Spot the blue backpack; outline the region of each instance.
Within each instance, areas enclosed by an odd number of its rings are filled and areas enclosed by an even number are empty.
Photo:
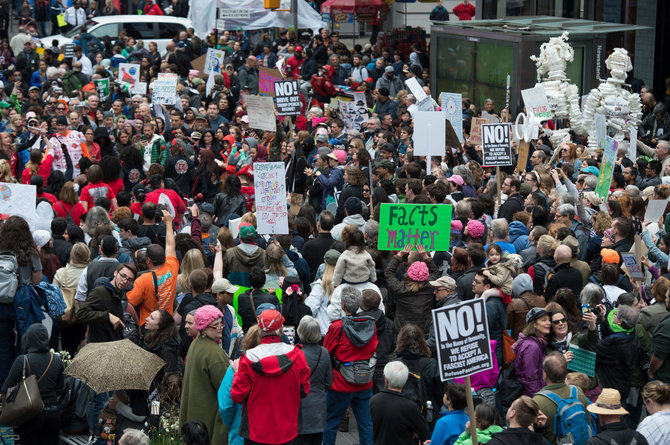
[[[571,391],[569,398],[563,399],[551,391],[545,390],[536,393],[550,399],[557,407],[556,415],[554,417],[554,433],[558,442],[562,444],[562,439],[568,438],[567,443],[571,443],[575,445],[585,445],[587,442],[596,431],[595,420],[593,416],[591,424],[589,421],[589,415],[586,409],[578,397],[578,389],[574,386],[570,385]],[[573,436],[571,441],[568,436]]]

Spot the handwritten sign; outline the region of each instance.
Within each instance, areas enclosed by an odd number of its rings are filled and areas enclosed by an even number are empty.
[[[462,101],[462,95],[458,93],[447,93],[443,92],[440,96],[441,102],[441,108],[447,120],[449,120],[460,142],[463,143],[463,124]]]
[[[210,74],[214,69],[217,74],[219,72],[218,67],[223,63],[225,52],[220,50],[209,48],[207,51],[204,67],[204,74]]]
[[[482,125],[482,156],[483,166],[509,166],[513,165],[513,160],[510,137],[510,123],[503,123],[501,124],[488,124]]]
[[[274,113],[274,105],[272,97],[255,96],[245,95],[244,99],[247,106],[247,111],[249,119],[249,126],[253,129],[258,129],[275,132],[276,130],[276,121]]]
[[[140,64],[124,63],[120,63],[118,71],[118,80],[121,82],[125,82],[131,85],[135,85],[135,83],[139,82],[140,72]]]
[[[406,244],[416,245],[421,244],[429,251],[447,251],[449,248],[452,206],[448,204],[381,204],[378,250],[402,250]]]
[[[257,228],[259,234],[288,234],[288,215],[286,197],[285,170],[283,162],[253,163],[254,175],[255,203],[257,214]]]
[[[434,332],[436,341],[440,378],[444,381],[458,377],[466,377],[493,368],[493,363],[486,312],[485,302],[481,299],[475,299],[437,309],[432,311]]]
[[[177,100],[177,91],[178,75],[175,73],[159,73],[157,79],[153,82],[152,99],[152,103],[157,104],[175,105]]]
[[[542,86],[537,86],[533,88],[527,89],[521,91],[522,96],[526,109],[527,113],[534,115],[540,122],[551,118],[552,114],[545,90]]]
[[[416,111],[414,118],[414,131],[413,135],[414,149],[415,156],[444,156],[445,152],[446,129],[445,126],[445,116],[443,112],[433,111]]]
[[[279,70],[263,67],[259,67],[259,94],[267,96],[274,96],[274,83],[283,81],[283,79]]]
[[[274,83],[275,100],[279,116],[297,116],[301,114],[301,104],[299,95],[298,84],[294,79],[289,81],[283,81]]]
[[[483,118],[472,118],[470,132],[470,137],[469,142],[473,145],[482,145],[482,139],[481,135],[482,125],[490,123],[489,119]]]
[[[614,165],[617,159],[618,142],[612,138],[607,136],[606,139],[605,148],[600,169],[598,182],[595,191],[596,195],[605,200],[607,199],[614,170]]]
[[[635,280],[640,281],[644,281],[645,277],[645,274],[636,258],[635,254],[631,252],[626,253],[621,253],[621,257],[630,277]]]

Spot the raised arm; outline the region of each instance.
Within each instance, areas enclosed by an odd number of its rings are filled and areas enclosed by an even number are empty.
[[[173,218],[167,210],[163,210],[163,220],[166,226],[166,244],[165,251],[166,257],[173,256],[171,257],[176,257],[176,248],[174,231],[173,226]]]

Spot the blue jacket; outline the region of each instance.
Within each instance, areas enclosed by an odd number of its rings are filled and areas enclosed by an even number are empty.
[[[234,403],[230,395],[234,376],[233,366],[229,366],[219,388],[217,395],[219,409],[219,413],[223,423],[228,427],[229,431],[228,441],[229,445],[244,445],[244,438],[239,435],[239,430],[241,415],[242,405]]]
[[[454,410],[452,411],[442,412],[440,419],[437,420],[431,439],[431,444],[438,445],[452,445],[465,430],[465,425],[470,419],[464,410]]]
[[[514,245],[517,253],[518,253],[530,247],[529,235],[529,231],[525,224],[519,221],[512,221],[509,225],[509,238],[510,242]]]

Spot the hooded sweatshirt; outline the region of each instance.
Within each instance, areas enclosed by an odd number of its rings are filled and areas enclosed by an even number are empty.
[[[232,400],[243,405],[239,435],[254,442],[269,444],[282,444],[292,440],[298,435],[298,425],[300,401],[310,393],[310,369],[300,346],[292,346],[281,342],[279,336],[271,335],[263,338],[260,345],[248,351],[240,360],[238,370],[234,375],[231,393]]]
[[[519,221],[513,221],[509,223],[509,242],[513,244],[517,252],[521,252],[526,249],[531,245],[528,237],[529,231],[526,225]]]
[[[249,287],[248,274],[253,267],[259,267],[265,262],[265,251],[256,245],[242,242],[241,244],[231,249],[227,250],[223,258],[223,266],[224,276],[230,280],[232,284]]]

